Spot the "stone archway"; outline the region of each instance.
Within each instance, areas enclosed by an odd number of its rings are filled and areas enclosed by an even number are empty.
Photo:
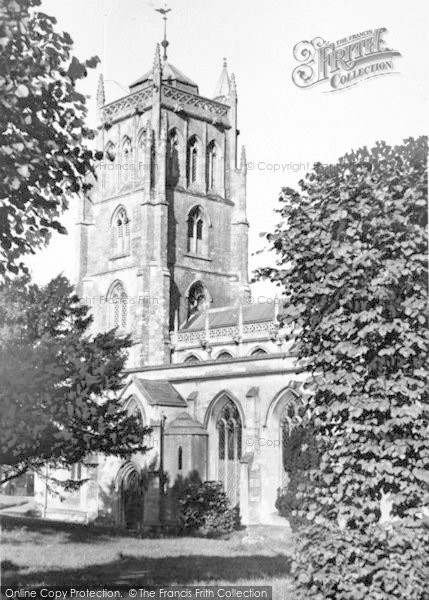
[[[144,490],[141,471],[134,463],[128,462],[122,466],[118,473],[117,479],[119,508],[119,524],[129,530],[139,530],[143,527],[144,515]]]

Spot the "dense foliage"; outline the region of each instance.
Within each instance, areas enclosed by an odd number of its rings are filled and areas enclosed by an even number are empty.
[[[280,198],[282,222],[269,237],[278,257],[277,267],[260,272],[285,288],[286,313],[295,330],[299,362],[308,368],[312,393],[309,405],[309,420],[322,451],[319,468],[311,472],[310,485],[304,490],[302,513],[308,524],[300,533],[293,569],[297,599],[328,600],[424,600],[428,587],[429,529],[425,527],[425,508],[428,504],[429,461],[427,363],[428,345],[427,312],[427,138],[423,137],[392,147],[381,141],[372,149],[363,148],[343,156],[335,166],[318,166],[300,182],[301,192],[285,188]]]
[[[182,489],[178,498],[180,510],[180,528],[183,532],[190,533],[196,532],[207,537],[215,537],[229,533],[237,526],[237,515],[235,510],[230,507],[230,503],[221,483],[216,481],[207,481],[205,482],[191,482]]]
[[[310,427],[300,425],[293,429],[283,447],[283,465],[284,469],[288,475],[288,481],[286,487],[279,490],[278,496],[275,505],[280,514],[288,520],[293,531],[297,530],[305,521],[300,512],[302,501],[299,495],[299,486],[307,480],[309,471],[316,468],[319,463],[319,451],[316,445],[314,433]]]
[[[0,483],[8,480],[30,469],[37,469],[46,463],[60,467],[66,467],[79,462],[92,453],[111,454],[124,457],[137,450],[144,451],[143,436],[147,431],[136,417],[128,416],[119,406],[115,397],[122,384],[122,374],[130,339],[118,337],[114,331],[90,336],[88,330],[91,320],[88,307],[81,305],[70,283],[61,275],[44,287],[31,284],[24,277],[0,288],[0,464],[8,467]]]
[[[93,132],[85,128],[84,121],[87,112],[85,96],[76,91],[76,82],[86,76],[86,69],[97,66],[98,58],[91,58],[82,65],[71,53],[72,40],[68,34],[55,32],[55,19],[35,10],[42,0],[2,0],[0,8],[0,133],[0,280],[9,272],[17,272],[22,264],[18,259],[47,243],[52,230],[66,233],[58,219],[67,207],[70,194],[81,192],[86,188],[84,177],[92,168],[92,153],[84,146],[88,140],[93,138]]]

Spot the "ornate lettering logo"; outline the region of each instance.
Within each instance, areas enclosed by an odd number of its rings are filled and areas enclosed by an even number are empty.
[[[325,81],[329,81],[330,87],[329,92],[337,91],[351,87],[364,80],[376,77],[395,73],[393,61],[394,57],[402,56],[399,52],[386,47],[382,35],[387,31],[385,27],[352,35],[332,43],[317,37],[310,41],[302,41],[295,45],[293,52],[294,58],[300,63],[294,70],[292,74],[293,81],[298,87],[307,88]]]

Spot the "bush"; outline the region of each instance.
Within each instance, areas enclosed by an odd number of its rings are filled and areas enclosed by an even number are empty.
[[[179,526],[181,531],[187,533],[199,533],[206,537],[217,537],[231,532],[237,525],[237,511],[230,507],[229,499],[223,489],[222,483],[215,481],[208,481],[200,483],[191,483],[182,489],[179,495],[178,500],[180,508]]]
[[[297,496],[299,480],[300,479],[299,474],[294,474],[290,479],[287,486],[279,489],[279,493],[276,501],[275,506],[281,516],[287,519],[294,533],[303,523],[303,519],[298,516],[297,512],[300,507],[300,501]]]
[[[308,474],[311,469],[317,468],[319,461],[319,453],[317,448],[312,430],[307,426],[301,425],[292,430],[285,446],[283,466],[289,476],[289,480],[286,487],[279,490],[279,494],[275,505],[280,515],[284,517],[288,520],[292,530],[295,531],[306,522],[306,519],[299,515],[297,511],[301,508],[302,501],[298,496],[300,484],[308,483]]]

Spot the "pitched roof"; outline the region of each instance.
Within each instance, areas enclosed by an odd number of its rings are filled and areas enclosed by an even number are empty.
[[[173,65],[166,61],[164,61],[162,65],[162,80],[165,81],[178,82],[194,88],[198,91],[198,85],[194,82]],[[130,89],[153,79],[153,69],[151,69],[130,85]]]
[[[187,403],[168,380],[152,380],[137,378],[135,379],[141,391],[146,397],[151,405],[187,407]]]
[[[166,431],[166,435],[206,435],[207,437],[208,433],[200,422],[194,419],[187,413],[183,412],[178,415],[174,420],[167,425]]]
[[[239,308],[230,306],[211,309],[208,310],[209,322],[209,328],[213,328],[233,326],[238,324],[239,316]],[[274,319],[274,303],[251,303],[243,305],[243,323],[248,323],[264,321],[269,321]],[[205,326],[205,312],[197,314],[180,327],[181,330],[192,331],[203,330]]]

